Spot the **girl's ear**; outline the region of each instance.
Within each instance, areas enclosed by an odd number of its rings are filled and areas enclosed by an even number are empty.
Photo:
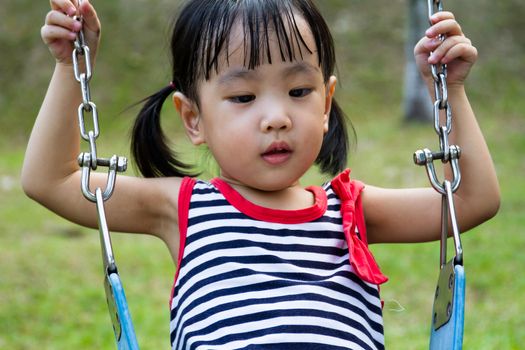
[[[328,132],[329,124],[329,119],[331,108],[333,97],[335,90],[337,81],[336,77],[332,75],[329,79],[326,85],[325,107],[324,122],[324,133]]]
[[[185,130],[186,134],[190,140],[194,145],[199,145],[205,143],[204,134],[199,122],[200,120],[200,114],[198,108],[194,102],[180,92],[175,92],[173,96],[173,102],[182,120]]]

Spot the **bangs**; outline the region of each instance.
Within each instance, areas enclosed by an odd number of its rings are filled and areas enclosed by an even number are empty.
[[[229,64],[231,32],[239,28],[243,39],[241,44],[244,57],[244,66],[251,70],[266,62],[272,63],[278,60],[289,62],[302,59],[305,54],[317,52],[318,60],[325,82],[333,74],[335,63],[333,40],[327,25],[312,0],[191,0],[187,2],[174,25],[171,41],[173,80],[178,89],[194,100],[198,102],[197,86],[200,81],[209,80],[212,74],[218,73],[224,63]],[[301,33],[303,19],[313,36],[314,44],[307,45]],[[297,20],[302,21],[299,27]]]
[[[325,56],[321,36],[317,27],[316,21],[308,10],[312,10],[305,1],[297,2],[287,0],[228,0],[226,1],[210,1],[204,14],[207,18],[200,22],[206,24],[200,30],[194,64],[195,70],[192,77],[196,80],[209,80],[211,75],[219,72],[221,60],[229,64],[228,58],[230,54],[230,39],[233,27],[239,25],[243,34],[244,66],[249,69],[253,69],[266,62],[271,63],[276,60],[287,62],[302,59],[305,53],[312,54],[316,49],[318,53],[319,66],[324,60]],[[296,20],[297,16],[303,17],[312,33],[317,47],[308,47],[301,33]],[[326,80],[333,69],[333,63],[329,63],[327,69],[322,69]],[[278,45],[278,52],[271,52],[270,45],[270,40],[276,41]]]

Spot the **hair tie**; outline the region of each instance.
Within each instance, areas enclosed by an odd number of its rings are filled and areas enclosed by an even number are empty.
[[[169,86],[172,90],[177,90],[177,88],[176,84],[172,81],[170,81]]]

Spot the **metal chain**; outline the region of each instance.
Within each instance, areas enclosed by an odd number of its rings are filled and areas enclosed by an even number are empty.
[[[117,172],[124,172],[127,167],[127,158],[114,155],[110,158],[98,158],[96,142],[100,134],[97,105],[91,100],[91,94],[89,84],[93,74],[89,47],[87,46],[82,29],[77,36],[72,54],[73,67],[75,79],[80,83],[80,87],[82,99],[77,111],[80,134],[82,138],[89,143],[89,152],[82,152],[78,157],[78,164],[82,168],[81,175],[81,189],[84,196],[90,201],[96,203],[98,216],[99,228],[103,252],[104,268],[108,271],[116,270],[107,225],[104,207],[103,203],[111,197],[115,187]],[[90,188],[91,171],[96,170],[98,166],[108,167],[106,184],[104,189],[97,187],[93,193]],[[93,130],[86,130],[85,116],[91,114]],[[83,17],[74,17],[83,24]],[[82,1],[79,0],[77,4],[81,5]]]
[[[117,172],[124,172],[127,167],[127,158],[114,155],[110,158],[98,158],[97,153],[96,141],[100,134],[97,107],[91,99],[89,84],[92,77],[92,69],[90,51],[84,39],[83,28],[76,37],[72,54],[73,67],[75,79],[79,82],[82,96],[82,101],[78,108],[78,119],[81,138],[89,143],[89,152],[84,152],[79,155],[78,162],[81,168],[81,191],[88,200],[95,203],[97,212],[103,265],[105,277],[104,282],[106,298],[118,349],[138,350],[139,348],[136,338],[124,291],[119,276],[113,253],[110,235],[105,214],[104,202],[110,198],[114,190]],[[96,170],[98,166],[108,167],[108,173],[104,191],[98,186],[93,193],[90,189],[91,170]],[[86,114],[91,114],[92,118],[93,130],[86,130],[85,119]],[[83,27],[83,20],[81,16],[74,18],[81,22]],[[78,7],[82,5],[82,0],[78,0]]]
[[[440,261],[442,267],[446,262],[446,239],[448,236],[448,225],[450,220],[454,239],[456,254],[455,259],[457,263],[462,263],[462,250],[453,199],[453,195],[460,186],[461,178],[461,174],[459,164],[459,160],[461,153],[459,146],[449,144],[449,135],[452,129],[452,110],[448,100],[447,75],[447,66],[444,64],[434,64],[430,66],[434,83],[434,87],[435,101],[433,106],[434,120],[434,128],[439,138],[440,151],[434,152],[427,148],[414,152],[414,162],[418,165],[426,167],[428,177],[433,188],[442,195],[442,235],[441,256]],[[442,163],[450,166],[451,172],[451,180],[446,179],[442,182],[439,181],[433,161],[440,159]],[[443,10],[443,5],[441,0],[427,0],[429,20],[435,13]],[[439,40],[445,41],[445,35],[440,35]]]
[[[100,131],[98,117],[98,110],[96,104],[91,100],[91,96],[89,84],[93,74],[89,47],[85,42],[83,32],[80,31],[74,43],[74,48],[72,54],[72,58],[75,78],[80,84],[82,98],[82,102],[78,108],[78,119],[81,138],[89,143],[89,152],[84,152],[79,155],[78,162],[82,169],[82,192],[87,199],[96,203],[96,194],[89,189],[91,170],[96,170],[98,166],[108,167],[108,173],[107,182],[103,194],[104,201],[110,198],[113,192],[117,172],[124,172],[127,167],[127,159],[124,157],[119,157],[115,155],[110,158],[98,158],[97,153],[96,141],[100,135]],[[85,120],[86,114],[91,114],[93,127],[93,130],[86,131],[86,127]],[[76,19],[82,22],[82,17]],[[79,6],[83,2],[79,0]]]

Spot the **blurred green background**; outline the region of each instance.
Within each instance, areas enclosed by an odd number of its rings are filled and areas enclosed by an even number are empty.
[[[25,197],[19,185],[19,175],[26,143],[53,68],[53,61],[40,39],[39,31],[48,8],[48,1],[20,0],[2,0],[0,18],[0,349],[115,349],[104,297],[97,231],[82,228],[65,221]],[[497,217],[463,236],[467,279],[465,349],[523,349],[525,342],[525,277],[523,273],[525,266],[525,155],[525,3],[519,0],[479,1],[444,1],[445,8],[454,11],[464,30],[479,50],[479,59],[470,76],[467,88],[496,164],[503,195],[501,208]],[[408,125],[402,122],[402,107],[407,7],[408,0],[324,0],[318,2],[336,38],[340,84],[336,95],[357,130],[359,141],[350,161],[354,176],[372,184],[386,186],[419,186],[428,184],[424,170],[412,164],[412,152],[423,147],[437,148],[437,138],[431,125]],[[94,1],[103,25],[103,39],[91,87],[94,101],[99,106],[102,132],[99,142],[99,153],[128,155],[129,129],[137,109],[126,108],[169,82],[168,51],[169,20],[178,2],[164,0]],[[382,287],[387,349],[422,349],[427,348],[431,308],[438,267],[438,243],[415,245],[372,246],[376,257],[390,281]],[[151,237],[114,235],[112,240],[142,349],[169,348],[168,301],[175,268],[165,247]],[[177,140],[184,140],[172,109],[167,107],[164,114],[166,126]],[[323,181],[313,171],[306,181]],[[199,156],[199,152],[187,151],[188,158]]]

